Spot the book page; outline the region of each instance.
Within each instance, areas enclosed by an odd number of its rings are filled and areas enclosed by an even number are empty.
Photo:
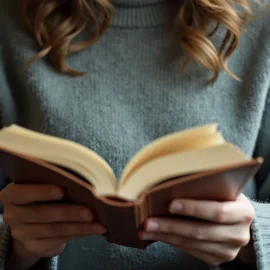
[[[116,178],[111,168],[104,159],[103,159],[95,152],[75,142],[43,134],[30,130],[21,127],[16,125],[9,126],[11,127],[3,128],[0,132],[0,146],[5,149],[9,150],[16,153],[25,155],[33,158],[37,158],[68,169],[80,175],[96,188],[97,193],[108,194],[114,194],[116,187]]]
[[[205,147],[225,142],[221,134],[216,135],[217,131],[217,124],[211,124],[207,125],[201,126],[169,134],[155,140],[147,145],[134,156],[126,166],[124,171],[122,174],[119,184],[120,188],[124,184],[129,176],[139,167],[150,160],[155,159],[161,156],[176,152]]]
[[[179,177],[188,174],[208,171],[226,166],[234,165],[250,160],[236,147],[228,142],[217,146],[184,152],[170,154],[149,162],[137,169],[128,179],[122,187],[118,190],[117,194],[120,198],[128,200],[136,200],[142,192],[163,181],[173,178]]]

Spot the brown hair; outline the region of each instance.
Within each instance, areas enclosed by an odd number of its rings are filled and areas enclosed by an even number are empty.
[[[52,64],[58,71],[74,76],[83,75],[83,73],[72,69],[65,64],[65,59],[68,54],[85,49],[99,39],[110,24],[110,21],[113,14],[113,7],[109,0],[70,0],[66,1],[52,0],[23,0],[22,14],[24,22],[33,34],[40,48],[40,52],[31,59],[28,64],[36,60],[48,56]],[[229,75],[236,79],[238,78],[228,69],[227,61],[238,45],[243,27],[247,24],[251,14],[251,10],[248,0],[181,0],[179,3],[179,11],[176,18],[176,24],[180,31],[180,45],[186,54],[188,60],[193,60],[202,65],[213,73],[212,82],[216,81],[221,69],[225,70]],[[220,25],[226,27],[226,33],[220,48],[216,48],[209,38],[214,34]],[[93,31],[88,39],[82,42],[72,43],[73,39],[81,33],[86,27],[91,22]],[[210,26],[215,26],[210,33]]]

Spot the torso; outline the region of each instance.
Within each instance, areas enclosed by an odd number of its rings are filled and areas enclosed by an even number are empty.
[[[241,78],[243,82],[237,82],[222,72],[217,82],[213,87],[203,85],[211,74],[194,64],[190,64],[184,73],[180,74],[181,65],[185,59],[177,42],[175,34],[163,25],[139,28],[135,27],[128,28],[116,26],[111,27],[98,42],[86,50],[68,58],[68,63],[74,68],[87,72],[84,77],[73,78],[57,73],[43,60],[34,63],[23,76],[19,76],[24,64],[34,53],[32,39],[20,31],[14,31],[11,39],[8,33],[3,35],[3,48],[2,65],[4,69],[2,76],[6,84],[2,89],[0,107],[3,125],[8,125],[15,122],[23,126],[46,133],[73,140],[90,147],[106,159],[119,177],[127,161],[143,146],[152,140],[167,133],[203,124],[217,122],[227,140],[236,144],[249,156],[253,155],[264,107],[264,102],[269,86],[270,71],[262,74],[261,70],[269,68],[270,51],[263,47],[263,42],[269,42],[260,32],[263,26],[252,24],[248,34],[244,35],[239,47],[229,62],[233,72]],[[100,237],[89,237],[70,244],[60,260],[61,269],[126,269],[181,269],[207,269],[207,266],[188,256],[184,256],[177,250],[158,242],[145,251],[139,251],[108,244]],[[253,197],[252,181],[246,191]],[[194,268],[183,268],[187,262],[194,264]],[[71,257],[69,265],[64,261]],[[217,34],[213,42],[221,37]]]

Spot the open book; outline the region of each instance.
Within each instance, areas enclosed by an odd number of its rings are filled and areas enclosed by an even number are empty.
[[[119,182],[110,166],[103,158],[93,151],[75,142],[43,134],[14,125],[0,129],[0,168],[16,183],[43,182],[55,183],[66,189],[66,201],[74,203],[82,203],[89,206],[94,212],[98,220],[104,223],[108,228],[107,238],[111,242],[137,247],[144,247],[150,244],[137,239],[137,231],[147,217],[155,215],[163,216],[168,214],[168,206],[171,200],[178,198],[193,198],[215,200],[235,200],[251,176],[256,173],[263,161],[261,158],[250,159],[233,144],[225,141],[216,124],[211,124],[203,126],[196,127],[166,135],[155,140],[146,146],[132,157],[124,169]],[[128,229],[123,231],[123,225],[128,226]]]

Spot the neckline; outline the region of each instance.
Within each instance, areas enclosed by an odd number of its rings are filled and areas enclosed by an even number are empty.
[[[175,14],[176,9],[174,4],[175,0],[114,0],[112,2],[115,8],[115,10],[111,24],[112,27],[131,28],[144,28],[160,26],[168,24],[174,20]]]

